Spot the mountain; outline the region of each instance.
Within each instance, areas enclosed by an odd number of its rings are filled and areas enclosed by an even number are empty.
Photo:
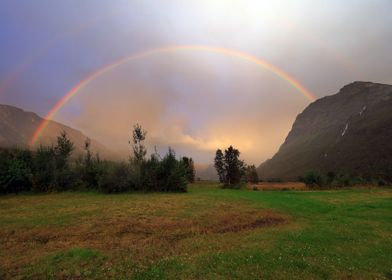
[[[196,178],[200,178],[202,180],[214,181],[218,181],[219,179],[219,178],[214,166],[210,164],[196,164],[195,167],[195,176]]]
[[[279,178],[287,180],[296,179],[311,170],[319,171],[324,173],[332,171],[336,173],[359,175],[370,178],[379,177],[387,177],[391,180],[392,172],[392,86],[388,85],[366,82],[355,82],[343,87],[337,94],[318,99],[307,107],[296,119],[290,132],[278,151],[272,158],[261,164],[258,168],[259,175],[264,179]]]
[[[27,112],[19,108],[12,106],[0,104],[0,147],[16,147],[25,148],[29,147],[29,141],[36,129],[42,121],[43,119],[36,114],[31,112]],[[75,148],[74,154],[77,155],[82,153],[84,148],[84,143],[87,137],[86,135],[79,131],[57,122],[50,120],[48,125],[42,134],[40,141],[33,149],[38,147],[39,144],[48,145],[54,144],[59,134],[63,131],[65,131],[70,139],[74,142]],[[91,149],[94,153],[98,152],[102,158],[111,159],[113,158],[113,153],[104,146],[91,138]]]

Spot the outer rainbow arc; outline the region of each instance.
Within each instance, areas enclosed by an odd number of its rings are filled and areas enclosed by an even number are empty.
[[[182,45],[178,46],[171,46],[163,48],[154,49],[138,53],[131,55],[107,65],[88,76],[77,84],[56,103],[44,118],[35,131],[30,141],[30,146],[35,145],[37,141],[49,123],[49,122],[64,105],[83,88],[95,79],[119,66],[129,62],[156,54],[185,50],[202,51],[218,53],[224,54],[229,56],[241,58],[254,63],[270,71],[283,79],[290,84],[301,93],[310,101],[314,101],[316,98],[313,94],[300,83],[284,71],[273,65],[255,56],[239,51],[224,48],[199,45]]]

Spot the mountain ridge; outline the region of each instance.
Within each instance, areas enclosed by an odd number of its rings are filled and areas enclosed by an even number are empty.
[[[72,142],[74,142],[75,150],[75,154],[82,154],[84,150],[84,142],[88,137],[81,131],[55,121],[49,120],[48,124],[41,136],[39,141],[32,147],[30,147],[29,142],[33,134],[37,128],[44,119],[34,112],[26,111],[18,107],[4,104],[0,104],[0,147],[9,147],[30,148],[35,149],[40,145],[50,145],[54,144],[59,134],[63,131],[67,133]],[[102,158],[111,159],[116,156],[106,147],[94,139],[91,139],[91,149],[93,153],[99,153]]]
[[[326,172],[346,173],[368,177],[375,176],[387,176],[392,170],[391,166],[392,160],[392,145],[389,141],[389,137],[392,137],[392,86],[378,83],[356,81],[345,86],[336,94],[323,97],[313,102],[296,117],[291,130],[275,155],[270,159],[261,164],[258,168],[259,175],[265,179],[279,178],[287,180],[296,179],[311,170]]]

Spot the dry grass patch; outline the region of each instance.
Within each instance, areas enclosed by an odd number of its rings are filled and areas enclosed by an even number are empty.
[[[301,182],[260,182],[262,183],[248,185],[248,189],[253,190],[280,190],[307,190],[307,188],[305,184]]]
[[[251,231],[256,229],[275,226],[286,223],[288,218],[280,214],[266,210],[258,210],[245,205],[224,203],[212,203],[212,207],[201,208],[194,211],[190,218],[185,215],[177,215],[183,203],[175,200],[162,199],[154,204],[150,201],[143,205],[141,201],[136,201],[132,208],[127,209],[122,205],[113,205],[104,211],[101,216],[82,218],[78,222],[65,226],[37,226],[26,228],[12,227],[0,228],[0,250],[7,253],[0,255],[0,263],[3,270],[7,271],[6,278],[12,278],[24,267],[39,260],[43,256],[72,248],[91,248],[102,252],[106,255],[114,257],[125,252],[131,258],[133,262],[141,264],[157,260],[177,253],[178,244],[185,239],[196,238],[209,235],[218,235]],[[121,207],[124,211],[120,211]]]

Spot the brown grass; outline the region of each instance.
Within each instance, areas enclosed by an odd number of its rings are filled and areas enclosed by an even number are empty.
[[[253,190],[307,190],[307,188],[305,184],[301,182],[260,182],[262,183],[254,184],[250,184],[248,185],[248,189]]]
[[[27,265],[33,263],[48,254],[75,247],[98,249],[108,255],[115,255],[121,251],[125,251],[132,255],[132,260],[137,263],[142,263],[148,260],[157,260],[175,253],[176,247],[182,240],[210,235],[218,235],[251,231],[260,228],[275,226],[288,222],[286,217],[268,210],[258,210],[241,205],[232,205],[225,203],[218,203],[211,208],[195,214],[190,217],[178,217],[171,212],[181,206],[167,201],[162,201],[154,206],[154,215],[143,215],[141,211],[150,209],[151,205],[147,203],[136,211],[135,208],[129,210],[132,215],[125,213],[119,213],[118,206],[110,209],[101,217],[92,217],[84,218],[67,226],[34,226],[27,228],[20,228],[14,227],[0,228],[0,250],[6,253],[0,255],[0,261],[2,269],[7,272],[6,277],[12,278],[16,275]]]

